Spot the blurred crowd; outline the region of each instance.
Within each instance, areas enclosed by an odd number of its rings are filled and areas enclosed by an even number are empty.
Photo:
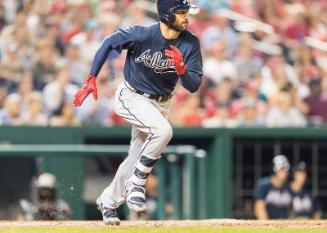
[[[189,29],[199,37],[202,47],[204,76],[201,88],[198,93],[191,95],[178,84],[172,106],[170,120],[174,126],[231,127],[294,127],[319,126],[327,122],[327,73],[327,20],[327,0],[194,0],[200,7],[200,12],[190,18]],[[74,95],[88,74],[93,56],[103,39],[119,27],[124,28],[134,24],[149,25],[157,20],[155,0],[6,0],[0,0],[0,125],[32,125],[75,126],[83,124],[92,124],[112,126],[126,124],[113,110],[113,98],[115,89],[123,79],[123,68],[125,55],[112,52],[109,56],[98,77],[98,101],[88,98],[82,108],[75,109],[71,103]]]

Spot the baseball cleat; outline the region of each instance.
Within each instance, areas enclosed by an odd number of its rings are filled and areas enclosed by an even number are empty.
[[[143,186],[136,185],[129,181],[128,181],[125,186],[125,195],[127,203],[128,208],[136,212],[145,212],[147,208],[146,205],[146,203],[145,190]]]
[[[97,208],[101,211],[103,218],[103,222],[107,225],[118,225],[120,224],[120,220],[117,213],[116,209],[114,209],[103,206],[103,204],[100,199],[99,197],[96,202],[97,206]]]

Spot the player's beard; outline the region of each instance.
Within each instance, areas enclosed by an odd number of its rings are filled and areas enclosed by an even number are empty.
[[[171,24],[170,27],[171,28],[176,31],[179,32],[187,30],[188,26],[188,21],[186,18],[184,21],[180,23],[176,23],[176,21]]]

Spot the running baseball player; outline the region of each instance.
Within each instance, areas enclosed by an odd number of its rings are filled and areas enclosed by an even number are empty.
[[[77,92],[74,102],[75,107],[80,106],[88,95],[92,93],[95,100],[97,99],[96,77],[111,51],[115,50],[120,53],[124,49],[128,50],[124,68],[125,81],[118,88],[115,95],[115,111],[127,121],[132,124],[131,142],[128,156],[119,167],[113,180],[110,185],[106,187],[96,202],[103,215],[103,221],[107,224],[120,224],[116,209],[126,200],[128,206],[132,211],[141,212],[146,211],[145,186],[148,176],[161,153],[172,138],[172,128],[167,119],[170,104],[177,81],[180,80],[185,89],[193,93],[198,90],[202,79],[202,61],[199,42],[198,38],[187,30],[188,24],[189,10],[195,6],[190,4],[190,0],[157,0],[157,8],[160,22],[147,26],[132,26],[126,29],[119,29],[105,39],[97,51],[93,60],[90,72],[83,87]]]

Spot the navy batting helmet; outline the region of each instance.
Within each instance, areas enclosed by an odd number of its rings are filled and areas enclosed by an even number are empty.
[[[190,4],[190,0],[157,0],[157,7],[159,18],[160,21],[168,25],[170,25],[174,22],[175,18],[175,12],[181,10],[188,10],[191,8],[197,8],[197,6],[193,5]]]

